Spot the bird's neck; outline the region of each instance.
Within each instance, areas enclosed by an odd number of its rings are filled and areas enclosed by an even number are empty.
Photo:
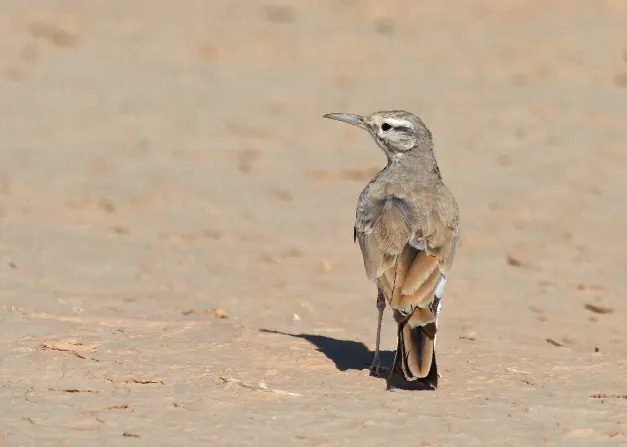
[[[392,153],[386,152],[387,158],[388,160],[387,169],[399,169],[405,171],[416,172],[420,178],[431,178],[441,180],[441,174],[434,154],[432,150],[413,150],[402,153]]]

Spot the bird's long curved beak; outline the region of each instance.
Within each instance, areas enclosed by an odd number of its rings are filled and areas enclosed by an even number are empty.
[[[323,115],[324,118],[326,118],[340,121],[357,126],[362,128],[366,128],[366,125],[362,116],[353,114],[341,113],[331,113]]]

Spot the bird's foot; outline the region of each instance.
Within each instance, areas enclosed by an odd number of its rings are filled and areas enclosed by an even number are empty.
[[[379,358],[375,358],[370,366],[370,375],[376,377],[383,378],[388,376],[389,374],[390,370],[387,366],[382,364],[380,359]]]

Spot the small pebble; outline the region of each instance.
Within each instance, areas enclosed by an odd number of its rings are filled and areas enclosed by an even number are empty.
[[[332,265],[329,261],[325,260],[322,260],[321,262],[321,266],[324,271],[326,272],[330,272],[332,269]]]

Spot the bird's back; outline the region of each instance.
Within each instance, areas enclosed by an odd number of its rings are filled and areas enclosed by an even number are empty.
[[[445,233],[457,230],[457,203],[439,175],[425,175],[424,170],[408,168],[401,166],[389,165],[371,179],[360,195],[357,205],[355,227],[356,233],[375,234],[380,249],[385,253],[392,256],[400,254],[405,244],[410,243],[413,237],[424,239],[436,248],[444,243]]]

